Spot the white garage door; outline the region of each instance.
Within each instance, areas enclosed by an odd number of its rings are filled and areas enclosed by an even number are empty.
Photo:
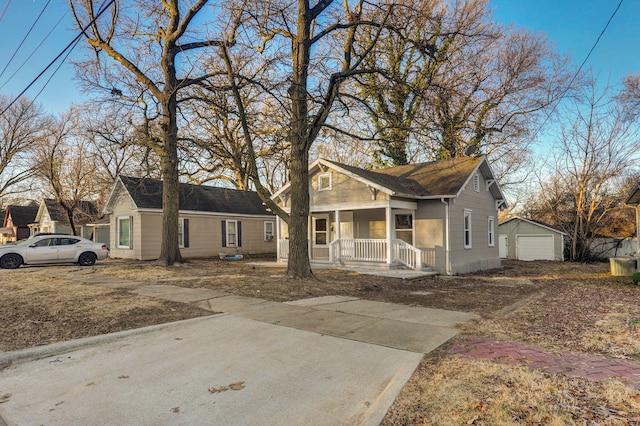
[[[516,239],[518,258],[520,260],[554,260],[554,240],[553,235],[538,235],[534,236],[517,236]]]

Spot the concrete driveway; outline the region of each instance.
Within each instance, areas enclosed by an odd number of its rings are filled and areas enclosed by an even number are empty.
[[[179,299],[223,314],[10,353],[0,353],[0,366],[7,366],[0,374],[0,424],[17,425],[35,424],[58,425],[115,425],[130,424],[149,425],[240,424],[280,425],[379,424],[390,406],[414,371],[425,353],[441,345],[456,334],[455,324],[474,319],[475,315],[339,297],[319,298],[285,304],[222,294],[185,293],[185,289],[164,285],[143,287],[133,291],[170,299]]]

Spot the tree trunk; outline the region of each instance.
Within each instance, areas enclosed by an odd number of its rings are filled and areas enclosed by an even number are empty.
[[[310,12],[308,0],[298,0],[297,34],[292,41],[292,82],[289,92],[291,100],[291,125],[289,137],[291,145],[290,171],[291,175],[291,209],[289,227],[290,247],[286,279],[308,278],[313,276],[310,265],[308,243],[309,189],[309,181],[308,164],[310,143],[308,139],[309,115],[307,100],[308,94],[307,90],[308,70],[310,59]]]
[[[309,192],[308,151],[292,148],[290,169],[291,173],[291,210],[289,222],[289,250],[288,265],[286,279],[308,278],[313,276],[310,265],[308,236]]]
[[[167,96],[166,104],[162,107],[165,113],[163,118],[164,136],[164,151],[161,160],[163,183],[163,191],[162,204],[163,210],[161,251],[159,261],[165,265],[172,265],[177,262],[182,263],[183,259],[179,250],[178,235],[179,205],[179,186],[178,163],[177,136],[177,123],[176,119],[177,103],[174,94],[173,96]]]

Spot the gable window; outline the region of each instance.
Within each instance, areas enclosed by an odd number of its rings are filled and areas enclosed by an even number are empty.
[[[494,226],[495,221],[494,217],[489,217],[488,220],[488,244],[491,248],[495,245],[495,241]]]
[[[464,248],[467,249],[472,248],[472,231],[471,227],[472,223],[471,218],[471,210],[465,210],[464,213]]]
[[[180,248],[189,248],[189,219],[183,218],[178,218],[178,243]]]
[[[270,241],[274,239],[274,222],[270,221],[265,221],[264,224],[264,237],[265,241]]]
[[[476,192],[480,192],[480,181],[479,176],[477,173],[473,175],[473,190]]]
[[[328,217],[319,217],[314,218],[313,227],[314,240],[313,238],[314,245],[327,245],[328,241],[329,232],[328,231]]]
[[[117,248],[131,248],[131,217],[118,217],[116,225],[117,229]]]
[[[222,220],[222,247],[241,247],[242,245],[241,236],[242,238],[242,232],[241,221],[233,220]]]
[[[319,174],[318,177],[318,189],[319,191],[330,190],[332,189],[332,175],[329,171],[328,173]]]

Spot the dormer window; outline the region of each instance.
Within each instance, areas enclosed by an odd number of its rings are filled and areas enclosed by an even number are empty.
[[[332,176],[330,172],[326,172],[328,173],[323,173],[318,175],[318,189],[319,191],[330,190],[332,189]]]
[[[480,192],[480,179],[478,174],[474,174],[473,177],[473,190],[476,192]]]

